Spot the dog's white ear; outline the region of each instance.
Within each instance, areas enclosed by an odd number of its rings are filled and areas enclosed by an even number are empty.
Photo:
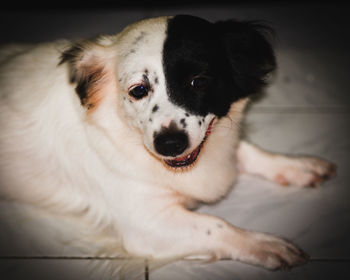
[[[265,85],[268,74],[275,70],[276,66],[274,51],[272,47],[271,42],[274,37],[274,32],[270,26],[263,22],[257,21],[246,21],[229,20],[214,23],[215,29],[221,40],[228,60],[230,64],[233,78],[244,94],[247,96],[252,93],[258,92]]]
[[[92,41],[82,41],[84,42],[75,43],[61,55],[61,60],[59,64],[68,63],[69,71],[69,76],[70,82],[76,84],[76,88],[75,89],[81,101],[81,104],[89,110],[95,109],[105,95],[106,88],[107,88],[113,78],[113,67],[111,67],[112,59],[108,47],[99,44]]]

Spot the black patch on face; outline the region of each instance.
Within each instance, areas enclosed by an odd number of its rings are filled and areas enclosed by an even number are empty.
[[[180,122],[182,124],[183,128],[186,128],[187,126],[186,120],[185,119],[181,119]]]
[[[143,31],[135,38],[134,42],[133,40],[133,45],[135,45],[139,44],[139,42],[143,40],[147,33]]]
[[[158,111],[159,107],[160,106],[156,105],[152,108],[152,113],[156,113],[154,112]]]
[[[184,108],[191,113],[203,116],[212,113],[219,117],[226,116],[231,104],[239,99],[261,90],[265,82],[266,75],[275,68],[275,60],[273,50],[264,35],[269,29],[255,22],[246,22],[230,21],[214,23],[195,17],[181,15],[173,18],[168,21],[167,37],[164,43],[163,52],[163,64],[167,87],[168,96],[173,103]]]

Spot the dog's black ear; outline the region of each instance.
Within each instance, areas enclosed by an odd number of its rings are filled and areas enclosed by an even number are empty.
[[[80,99],[82,105],[89,109],[94,109],[103,96],[103,88],[107,85],[109,75],[108,70],[108,61],[106,60],[107,54],[107,48],[91,41],[82,41],[84,42],[74,43],[72,46],[62,53],[59,65],[66,63],[68,64],[69,74],[69,79],[71,83],[76,84],[76,88],[75,89]]]
[[[248,95],[254,93],[259,92],[266,83],[267,75],[276,69],[276,64],[274,52],[270,40],[275,37],[273,30],[267,25],[261,22],[253,21],[244,21],[230,20],[228,21],[222,21],[214,23],[215,29],[221,40],[223,47],[231,68],[233,79],[240,89],[243,95]]]

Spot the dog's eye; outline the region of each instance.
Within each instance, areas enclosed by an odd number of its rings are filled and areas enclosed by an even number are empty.
[[[136,99],[140,99],[148,95],[149,88],[147,86],[141,85],[139,85],[129,90],[129,95],[135,98]]]
[[[191,81],[190,85],[195,89],[199,90],[204,89],[208,87],[210,82],[209,78],[205,77],[196,77]]]

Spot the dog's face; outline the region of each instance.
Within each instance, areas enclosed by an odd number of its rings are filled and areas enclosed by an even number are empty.
[[[146,20],[127,28],[107,45],[115,47],[116,56],[112,59],[116,61],[114,77],[117,82],[119,90],[118,97],[129,124],[141,132],[145,148],[171,168],[181,168],[193,165],[200,154],[201,147],[210,133],[215,120],[226,116],[232,103],[259,90],[264,83],[264,78],[275,66],[273,51],[262,33],[264,26],[254,23],[232,21],[213,23],[191,16],[178,16],[174,17]],[[96,91],[89,88],[98,87],[99,81],[106,79],[106,68],[98,57],[104,50],[95,51],[94,55],[82,55],[87,49],[92,50],[91,43],[89,48],[82,45],[73,47],[63,55],[63,61],[69,61],[73,69],[72,81],[77,83],[77,90],[83,105],[90,108],[97,106],[96,101],[104,96],[96,98]],[[88,56],[91,63],[82,63]]]

